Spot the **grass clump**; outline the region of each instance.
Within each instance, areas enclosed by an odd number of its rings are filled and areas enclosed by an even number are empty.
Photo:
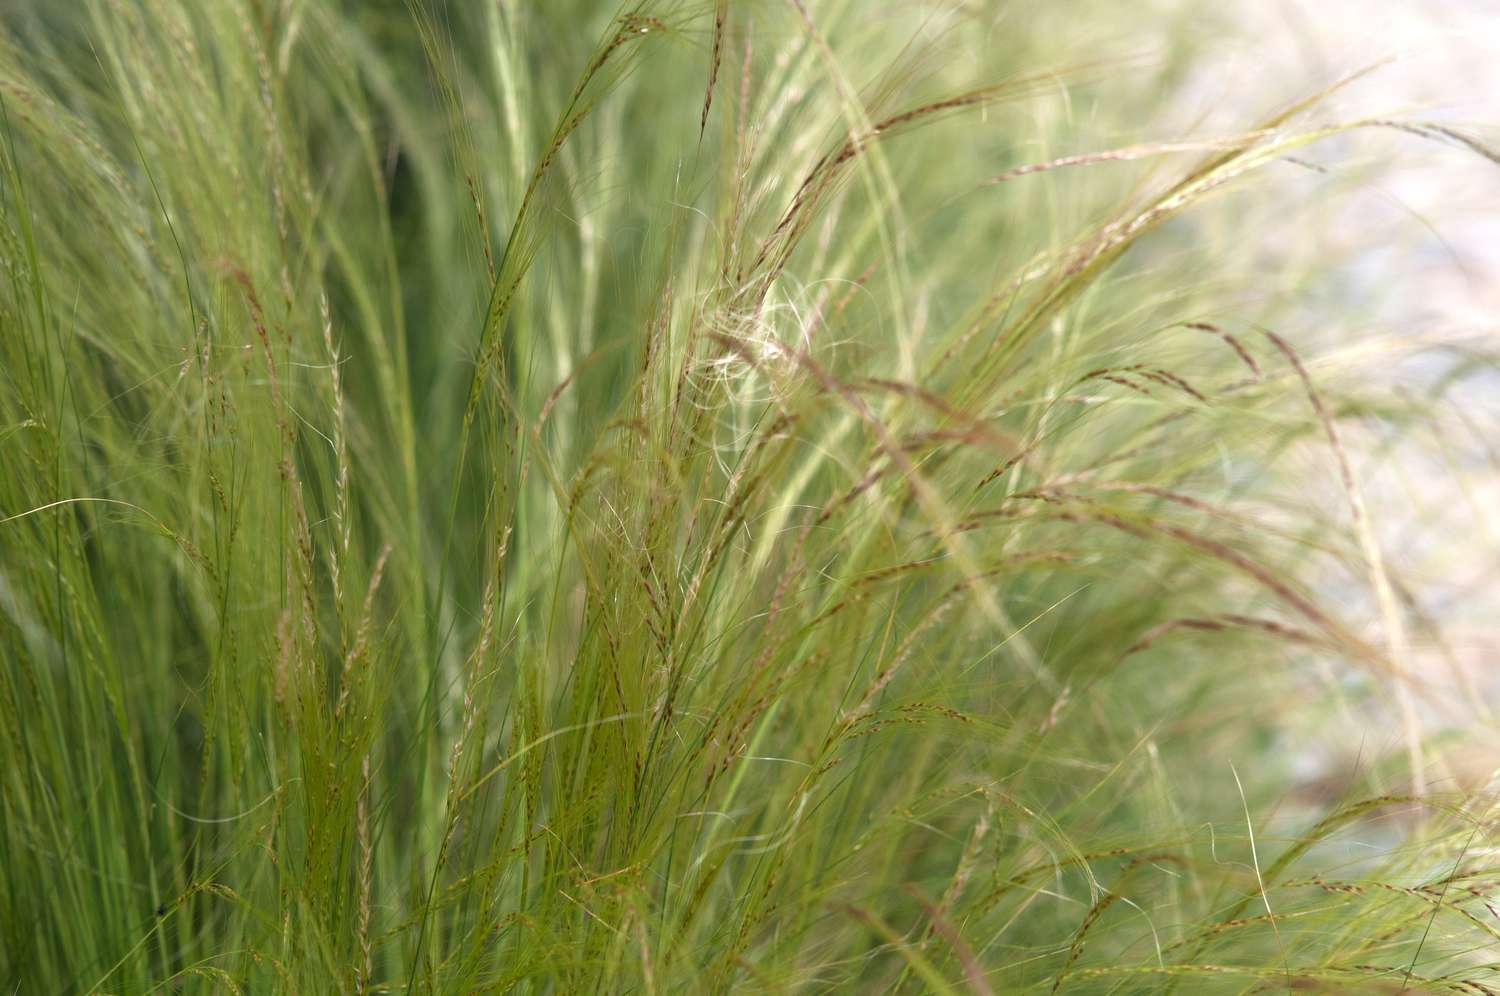
[[[1481,135],[1437,121],[1330,116],[1322,93],[1210,138],[1149,133],[1191,47],[1151,72],[1059,45],[1055,11],[977,4],[888,9],[864,3],[461,4],[130,0],[7,10],[1,55],[0,718],[0,979],[8,991],[692,992],[1497,991],[1490,691],[1443,638],[1443,611],[1427,596],[1495,551],[1425,514],[1425,504],[1485,489],[1494,357],[1486,336],[1419,329],[1356,335],[1379,315],[1351,293],[1358,254],[1288,276],[1263,231],[1341,189],[1326,149],[1396,134],[1428,155],[1492,156]],[[1375,462],[1431,473],[1407,501]],[[1151,14],[1173,38],[1187,25],[1166,6]]]

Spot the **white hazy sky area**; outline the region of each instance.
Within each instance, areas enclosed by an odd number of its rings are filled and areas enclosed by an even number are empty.
[[[1228,0],[1243,27],[1212,42],[1223,54],[1209,61],[1215,76],[1194,86],[1205,113],[1222,108],[1228,123],[1275,105],[1244,96],[1272,93],[1277,101],[1297,98],[1365,67],[1378,67],[1328,100],[1323,116],[1343,121],[1372,116],[1427,120],[1449,125],[1500,150],[1500,0]],[[1415,243],[1425,222],[1435,227],[1428,244],[1405,261],[1407,274],[1416,270],[1428,281],[1422,294],[1405,295],[1412,315],[1492,326],[1500,309],[1500,164],[1396,133],[1357,141],[1348,146],[1358,166],[1380,165],[1356,214],[1369,225],[1396,224],[1396,232]],[[1337,161],[1319,160],[1337,169]]]
[[[1435,750],[1428,757],[1428,787],[1496,784],[1500,763],[1500,562],[1500,377],[1467,383],[1451,416],[1440,416],[1438,430],[1389,450],[1356,419],[1346,422],[1356,474],[1369,500],[1382,551],[1395,572],[1419,592],[1424,610],[1443,625],[1441,642],[1412,622],[1409,663],[1422,689],[1420,710],[1427,732],[1461,726],[1476,735],[1468,747],[1446,756]],[[1500,0],[1189,0],[1222,5],[1201,8],[1222,18],[1227,10],[1238,27],[1209,40],[1208,74],[1186,90],[1186,110],[1204,134],[1228,134],[1259,114],[1374,63],[1391,60],[1330,99],[1320,116],[1343,121],[1374,116],[1441,122],[1500,150]],[[1338,176],[1355,176],[1352,188],[1329,185],[1337,199],[1316,236],[1288,217],[1288,241],[1351,251],[1355,286],[1369,286],[1379,309],[1351,318],[1351,329],[1287,331],[1324,349],[1376,336],[1461,335],[1490,352],[1500,351],[1500,165],[1468,151],[1382,130],[1308,155]],[[1304,759],[1308,776],[1348,762],[1351,734],[1372,739],[1360,749],[1397,752],[1402,739],[1393,709],[1389,728],[1330,723],[1324,746]],[[1369,623],[1369,636],[1388,646],[1368,599],[1350,594],[1348,575],[1323,592]],[[1343,489],[1333,480],[1315,499],[1328,508]],[[1403,383],[1420,392],[1421,377]]]

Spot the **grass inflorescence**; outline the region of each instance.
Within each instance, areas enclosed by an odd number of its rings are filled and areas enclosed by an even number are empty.
[[[1481,330],[1382,327],[1378,303],[1358,292],[1359,248],[1305,262],[1286,239],[1311,238],[1359,142],[1394,138],[1424,157],[1494,158],[1481,132],[1441,120],[1333,113],[1343,81],[1213,135],[1158,132],[1193,45],[1171,4],[1148,12],[1174,54],[1160,69],[1060,40],[1061,19],[1119,17],[1112,6],[647,0],[633,3],[92,2],[17,5],[0,18],[0,985],[6,992],[1500,992],[1500,894],[1488,681],[1444,632],[1478,614],[1497,541],[1482,506],[1495,480],[1494,348]],[[1430,508],[1471,502],[1470,529]]]

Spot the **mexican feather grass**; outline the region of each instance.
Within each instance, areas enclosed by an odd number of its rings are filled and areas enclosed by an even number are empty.
[[[12,3],[0,18],[0,986],[7,992],[1500,992],[1492,683],[1444,633],[1481,615],[1499,541],[1484,501],[1497,475],[1494,337],[1437,323],[1390,327],[1357,279],[1361,250],[1295,253],[1384,150],[1433,159],[1495,160],[1482,131],[1417,116],[1338,114],[1342,82],[1209,135],[1165,113],[1195,56],[1180,9],[1148,8],[1168,57],[1147,62],[1068,40],[1068,21],[1121,17],[1111,4],[756,2],[341,3],[337,0]]]

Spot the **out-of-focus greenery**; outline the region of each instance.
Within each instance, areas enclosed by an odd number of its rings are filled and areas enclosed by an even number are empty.
[[[1398,521],[1410,543],[1390,550],[1391,502],[1367,494],[1362,469],[1411,440],[1436,469],[1416,488],[1482,489],[1495,419],[1450,397],[1495,370],[1489,340],[1365,334],[1356,260],[1281,251],[1344,187],[1327,153],[1394,131],[1427,157],[1489,155],[1475,135],[1415,120],[1336,120],[1318,92],[1291,106],[1249,97],[1238,133],[1184,135],[1175,99],[1193,72],[1204,13],[1176,4],[675,0],[344,3],[333,0],[94,0],[7,5],[0,54],[0,987],[7,992],[1000,992],[1498,992],[1493,796],[1454,774],[1488,725],[1483,683],[1442,661],[1442,618],[1422,597],[1454,549],[1485,544]]]

